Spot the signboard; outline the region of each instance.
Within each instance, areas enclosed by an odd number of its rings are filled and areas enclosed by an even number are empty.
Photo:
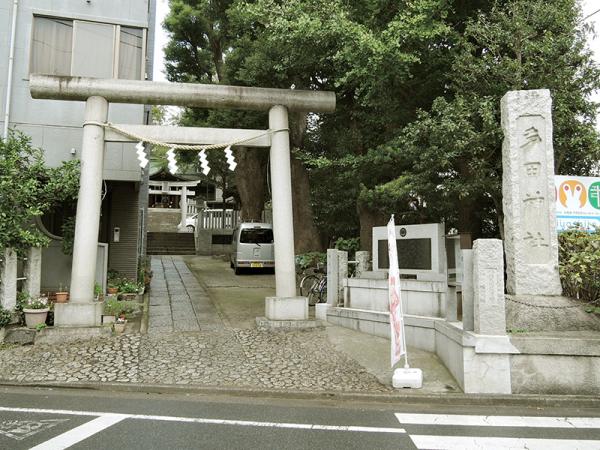
[[[562,231],[576,224],[590,231],[594,229],[594,225],[600,227],[600,177],[555,176],[556,212],[557,226],[557,230]]]
[[[396,241],[396,236],[393,214],[387,226],[388,238],[389,276],[388,280],[391,335],[391,364],[392,368],[399,360],[406,351],[404,339],[404,330],[400,283],[400,279]]]

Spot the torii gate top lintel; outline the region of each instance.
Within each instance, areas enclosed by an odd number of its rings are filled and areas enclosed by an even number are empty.
[[[334,92],[264,88],[188,83],[174,83],[113,79],[101,79],[82,77],[38,75],[31,75],[29,84],[32,97],[38,99],[47,99],[84,101],[93,96],[103,97],[110,103],[133,103],[155,105],[167,105],[212,108],[225,108],[268,111],[272,106],[279,105],[284,106],[290,111],[299,111],[321,113],[329,113],[335,110],[336,100]]]

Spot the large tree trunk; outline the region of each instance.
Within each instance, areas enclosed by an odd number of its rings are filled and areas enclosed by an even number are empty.
[[[291,159],[292,191],[293,203],[293,218],[295,253],[298,254],[305,253],[309,251],[320,251],[324,249],[324,242],[314,222],[314,216],[311,204],[310,191],[310,186],[308,173],[302,162],[295,158],[292,152]],[[295,148],[301,148],[305,130],[306,130],[306,115],[301,113],[290,113],[290,142],[292,150]]]
[[[235,172],[236,186],[239,194],[241,205],[240,217],[244,221],[248,221],[253,220],[260,221],[264,207],[266,188],[265,184],[266,176],[266,168],[267,150],[241,147],[236,152],[236,158],[238,165]]]
[[[357,207],[357,211],[360,223],[360,250],[368,251],[372,254],[372,231],[373,227],[386,225],[389,217],[386,218],[384,214],[373,210],[358,202]]]

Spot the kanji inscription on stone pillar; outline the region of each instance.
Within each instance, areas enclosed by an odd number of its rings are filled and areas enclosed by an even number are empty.
[[[558,271],[558,249],[556,229],[554,179],[554,160],[552,138],[551,99],[549,90],[510,91],[502,98],[502,125],[504,133],[503,154],[503,195],[505,246],[507,271],[507,290],[509,294],[528,295],[560,295],[562,291]]]

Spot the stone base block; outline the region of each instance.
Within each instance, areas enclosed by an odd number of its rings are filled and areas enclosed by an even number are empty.
[[[82,303],[70,302],[69,303],[55,304],[54,308],[54,327],[84,327],[101,326],[101,316],[103,308],[103,302]]]
[[[327,312],[330,305],[326,303],[319,303],[315,304],[315,318],[318,320],[327,321]]]
[[[308,320],[308,299],[305,297],[266,297],[265,302],[265,315],[267,319],[277,321],[302,320]]]
[[[17,328],[9,328],[6,332],[4,339],[5,343],[9,344],[30,345],[34,343],[36,336],[36,330],[22,327]]]
[[[54,327],[45,328],[38,333],[35,339],[36,344],[42,343],[49,344],[58,344],[76,341],[98,338],[108,338],[112,336],[112,331],[110,327],[105,326],[103,327],[64,327],[60,328]]]
[[[323,322],[316,320],[271,320],[265,317],[257,317],[256,320],[257,327],[260,329],[267,329],[271,330],[276,329],[301,329],[323,327]]]
[[[580,301],[561,296],[506,295],[506,315],[507,329],[520,332],[577,331],[600,331],[600,319],[594,315],[586,312],[584,303]]]

